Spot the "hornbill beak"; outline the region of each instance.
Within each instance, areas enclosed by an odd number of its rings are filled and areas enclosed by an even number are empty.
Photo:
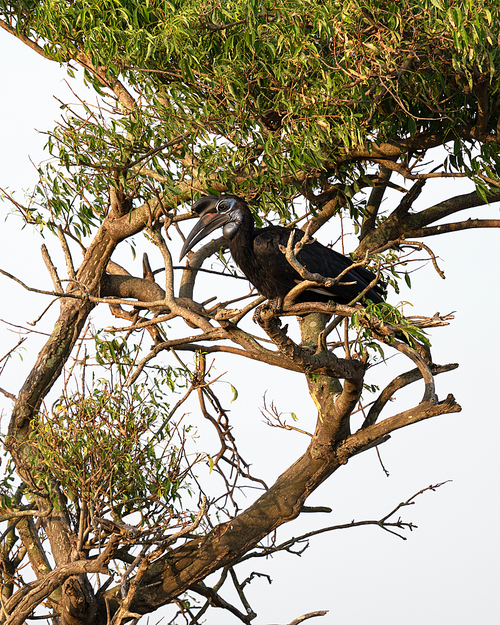
[[[217,213],[217,204],[221,198],[214,196],[209,196],[199,199],[192,207],[192,211],[197,213],[201,216],[198,222],[186,238],[180,254],[179,261],[201,240],[216,229],[225,225],[229,219],[229,213]]]

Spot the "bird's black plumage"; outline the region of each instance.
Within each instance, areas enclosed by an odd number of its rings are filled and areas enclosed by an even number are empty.
[[[303,280],[296,270],[292,267],[279,247],[287,245],[292,229],[276,226],[270,226],[260,229],[256,227],[250,210],[244,200],[234,195],[204,196],[193,205],[193,211],[200,215],[200,220],[188,236],[181,251],[181,258],[200,240],[219,227],[223,227],[224,237],[230,241],[229,248],[234,260],[250,282],[266,297],[271,300],[282,300],[292,288]],[[332,300],[340,304],[348,304],[372,282],[375,276],[362,266],[349,270],[342,278],[340,283],[327,288],[323,286],[303,292],[296,301],[327,301]],[[353,264],[351,259],[315,241],[304,246],[297,256],[297,260],[310,272],[334,278]],[[366,293],[365,297],[375,303],[383,302],[381,288],[377,285]],[[303,231],[294,228],[294,243],[301,240],[304,235]]]

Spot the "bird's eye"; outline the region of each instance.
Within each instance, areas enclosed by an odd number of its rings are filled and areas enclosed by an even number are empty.
[[[217,212],[222,213],[226,213],[230,211],[233,207],[235,200],[231,198],[232,199],[223,199],[219,201],[216,208],[217,208]]]

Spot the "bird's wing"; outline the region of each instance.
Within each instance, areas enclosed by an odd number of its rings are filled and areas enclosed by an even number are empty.
[[[291,230],[276,226],[272,226],[256,232],[257,234],[254,240],[254,250],[262,266],[272,279],[280,283],[289,290],[302,279],[286,259],[285,255],[278,250],[280,245],[286,247]],[[297,255],[297,259],[310,273],[317,273],[324,277],[336,277],[353,264],[353,260],[327,247],[316,241],[305,245]],[[329,288],[322,288],[319,292],[332,295],[340,303],[348,303],[353,299],[372,282],[375,276],[372,272],[363,267],[357,267],[348,271],[339,284]],[[383,291],[377,286],[369,292],[368,297],[377,303],[383,301],[379,294]],[[300,240],[304,234],[301,230],[294,229],[294,244]]]
[[[352,259],[324,246],[316,241],[304,246],[297,258],[310,272],[316,272],[325,277],[336,277],[350,267],[353,263]],[[373,281],[375,276],[372,272],[364,267],[357,267],[350,270],[343,276],[338,284],[328,288],[339,303],[347,303],[351,301]],[[380,295],[383,291],[379,286],[375,286],[366,294],[373,302],[378,303],[384,301]]]

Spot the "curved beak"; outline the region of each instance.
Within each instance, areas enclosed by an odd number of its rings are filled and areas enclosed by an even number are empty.
[[[198,222],[189,234],[185,241],[180,254],[179,261],[201,240],[218,228],[221,227],[227,223],[229,219],[229,213],[220,214],[215,212],[207,212],[201,216]]]

